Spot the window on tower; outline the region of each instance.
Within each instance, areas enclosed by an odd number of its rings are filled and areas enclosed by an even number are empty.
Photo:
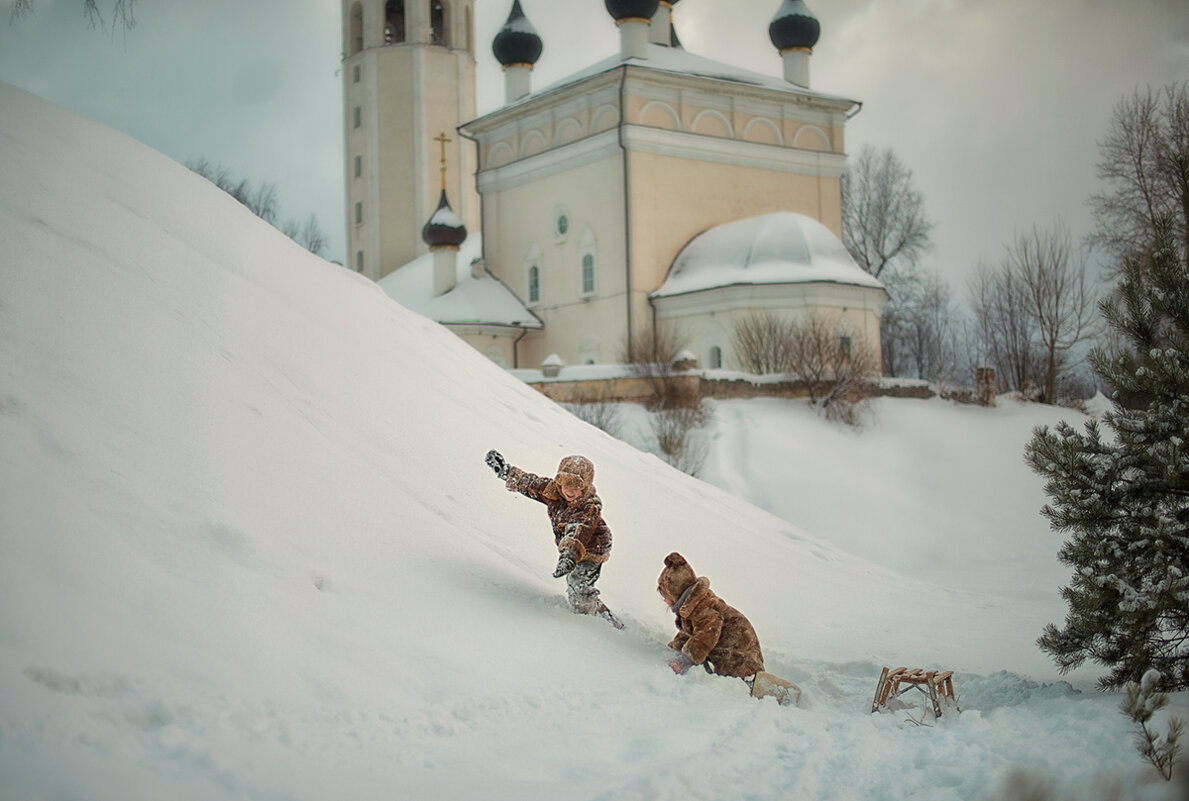
[[[350,17],[350,42],[349,51],[352,55],[359,52],[363,49],[363,12],[361,4],[357,2],[352,7]]]
[[[391,44],[402,43],[406,41],[405,8],[405,0],[388,0],[386,4],[385,17],[384,38],[385,44]]]
[[[446,34],[446,12],[443,0],[430,0],[431,44],[444,45],[448,44]]]

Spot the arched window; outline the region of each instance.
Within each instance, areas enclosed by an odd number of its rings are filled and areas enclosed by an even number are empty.
[[[593,253],[585,253],[582,257],[582,295],[590,295],[594,294],[596,289],[595,274],[595,262]]]
[[[722,348],[716,345],[711,347],[709,351],[708,368],[711,369],[722,369]]]
[[[430,0],[430,13],[431,43],[439,45],[447,45],[447,16],[445,6],[443,0]]]
[[[528,304],[537,304],[540,300],[540,269],[538,265],[534,264],[528,268]]]
[[[579,240],[578,249],[580,264],[580,282],[581,296],[586,297],[593,296],[597,290],[597,244],[592,230],[587,226]]]
[[[385,14],[384,39],[386,45],[406,42],[405,7],[404,0],[387,0]]]
[[[351,7],[348,53],[353,55],[359,52],[363,49],[363,12],[361,4],[357,2]]]

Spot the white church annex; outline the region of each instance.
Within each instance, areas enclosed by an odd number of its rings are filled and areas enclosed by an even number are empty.
[[[735,367],[731,333],[737,321],[756,313],[795,318],[817,313],[833,323],[840,337],[879,351],[879,316],[888,296],[882,285],[854,263],[841,244],[840,178],[845,168],[844,127],[859,103],[809,89],[809,58],[821,28],[802,0],[783,0],[769,24],[769,35],[784,65],[780,76],[754,73],[690,54],[680,44],[673,21],[677,0],[605,0],[609,24],[619,25],[621,51],[548,87],[532,89],[531,69],[551,42],[534,29],[520,0],[512,0],[508,20],[490,45],[505,71],[505,104],[476,118],[473,0],[344,0],[344,94],[348,239],[353,268],[373,279],[395,300],[446,325],[504,367],[535,367],[553,353],[568,365],[615,362],[630,336],[673,325],[704,367]]]

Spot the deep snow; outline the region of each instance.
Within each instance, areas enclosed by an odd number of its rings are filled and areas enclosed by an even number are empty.
[[[126,138],[0,83],[0,660],[0,785],[4,799],[327,799],[451,798],[690,799],[983,799],[1003,794],[1014,771],[1026,768],[1079,799],[1119,782],[1130,796],[1162,800],[1175,795],[1135,753],[1117,699],[1066,685],[1032,643],[1044,623],[1060,618],[1058,543],[1036,514],[1041,490],[1019,457],[1030,426],[1077,414],[1014,404],[989,411],[885,399],[863,433],[832,427],[790,402],[719,404],[707,484],[578,421],[439,327],[395,304],[370,282],[309,255],[201,178]],[[806,695],[796,710],[749,699],[742,683],[695,672],[675,678],[664,663],[672,621],[653,589],[662,558],[677,549],[757,626],[770,670],[800,683]],[[490,446],[531,471],[548,472],[568,452],[590,455],[616,547],[599,586],[628,631],[567,612],[542,507],[506,492],[481,461]],[[963,711],[919,727],[904,714],[867,714],[881,664],[954,667]]]

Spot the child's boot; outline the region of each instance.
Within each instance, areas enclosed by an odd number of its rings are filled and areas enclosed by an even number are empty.
[[[758,698],[769,696],[775,697],[780,705],[797,705],[801,697],[801,690],[797,685],[767,672],[758,671],[752,683],[751,696]]]

